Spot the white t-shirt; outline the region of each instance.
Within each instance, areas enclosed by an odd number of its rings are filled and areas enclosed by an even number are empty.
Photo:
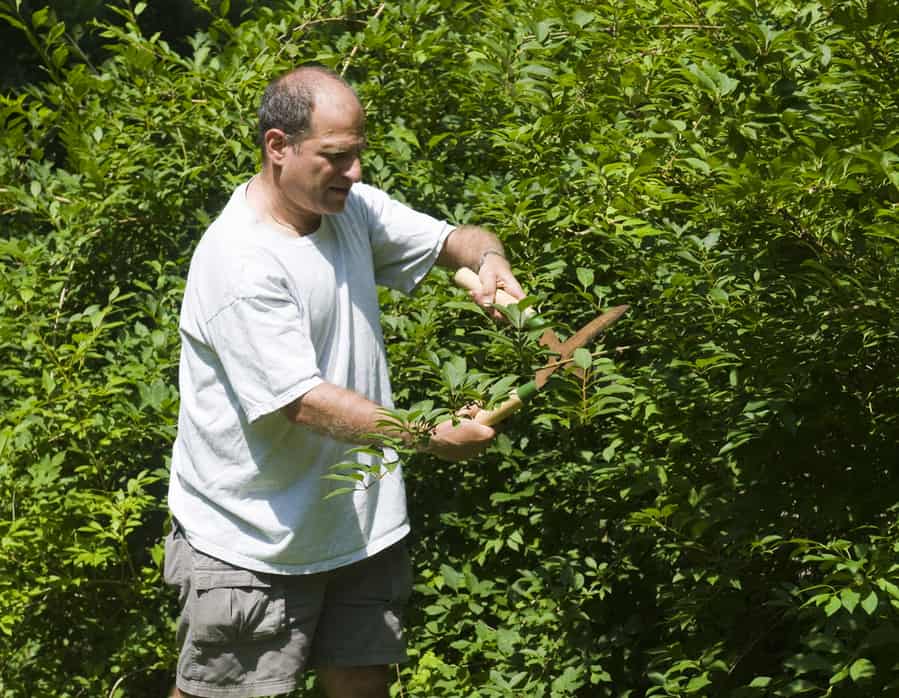
[[[354,447],[291,423],[279,410],[324,381],[348,388],[382,405],[393,407],[375,284],[410,292],[432,267],[452,226],[398,203],[383,192],[363,184],[354,184],[342,213],[324,216],[319,231],[303,237],[291,237],[262,222],[246,201],[246,183],[237,188],[222,213],[204,234],[192,258],[181,312],[180,409],[169,490],[169,506],[194,547],[217,558],[256,571],[295,574],[319,572],[363,559],[395,543],[409,532],[401,467],[370,483],[366,489],[324,500],[330,490],[344,485],[323,478],[335,464],[355,461],[371,466],[372,457],[348,452]]]

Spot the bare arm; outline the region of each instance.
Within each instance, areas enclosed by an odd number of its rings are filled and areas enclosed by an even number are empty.
[[[293,422],[341,441],[362,445],[378,444],[377,435],[383,435],[385,439],[399,435],[388,426],[378,423],[385,417],[381,406],[355,392],[330,383],[322,383],[281,409],[282,413]],[[494,438],[495,431],[469,419],[461,419],[455,427],[451,421],[444,422],[436,427],[425,450],[445,460],[461,460],[475,456],[482,452]]]
[[[486,307],[492,304],[497,286],[502,288],[517,299],[523,298],[525,294],[518,283],[505,256],[503,245],[495,235],[486,229],[476,226],[464,225],[457,228],[450,233],[437,260],[437,264],[452,269],[468,267],[477,272],[481,282],[482,289],[481,293],[472,293],[473,299],[480,305]]]

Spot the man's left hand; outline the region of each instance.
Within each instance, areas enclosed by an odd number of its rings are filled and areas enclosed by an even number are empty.
[[[490,254],[483,257],[483,261],[477,273],[482,286],[480,291],[472,291],[471,295],[474,301],[486,309],[495,320],[502,320],[503,316],[500,312],[492,307],[495,301],[496,290],[500,288],[517,300],[524,298],[525,294],[515,277],[506,258],[499,254]]]

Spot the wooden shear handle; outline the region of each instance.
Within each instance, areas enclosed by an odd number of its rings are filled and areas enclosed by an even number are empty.
[[[467,267],[460,267],[456,272],[453,278],[458,287],[474,292],[481,292],[482,286],[479,277],[473,270]],[[498,305],[506,306],[515,304],[519,301],[501,288],[497,288],[494,297],[494,303]],[[534,309],[530,307],[524,310],[524,316],[527,318],[535,314]]]

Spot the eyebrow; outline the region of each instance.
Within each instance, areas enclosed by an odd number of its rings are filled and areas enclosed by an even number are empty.
[[[344,143],[335,143],[323,144],[320,149],[322,152],[331,153],[349,152],[354,150],[363,151],[368,145],[367,139],[363,139],[350,144]]]

